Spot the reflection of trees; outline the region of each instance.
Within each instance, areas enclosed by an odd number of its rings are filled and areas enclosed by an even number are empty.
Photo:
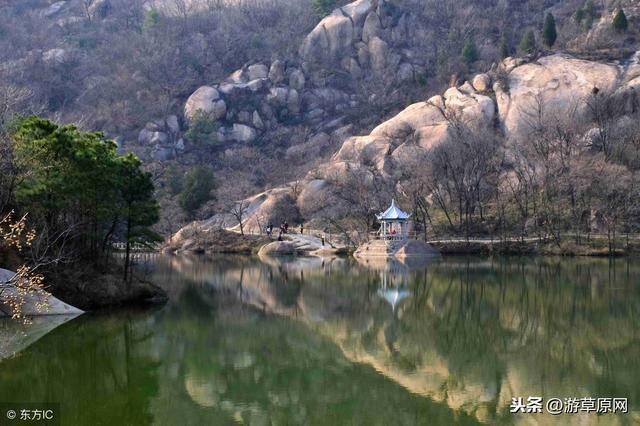
[[[249,258],[223,257],[214,261],[162,257],[155,274],[170,279],[165,285],[172,295],[171,303],[158,313],[81,318],[61,327],[32,346],[20,357],[2,362],[0,370],[0,401],[11,395],[28,395],[31,400],[48,400],[48,395],[60,395],[75,423],[92,422],[88,415],[114,419],[119,424],[161,422],[167,424],[225,424],[234,421],[288,423],[340,423],[353,417],[372,424],[409,424],[424,423],[446,424],[482,422],[490,424],[511,423],[515,420],[507,411],[511,396],[627,396],[633,409],[640,401],[636,368],[640,347],[637,341],[640,266],[625,261],[508,259],[476,261],[459,258],[444,259],[425,268],[404,268],[392,283],[406,282],[412,296],[401,301],[394,312],[377,293],[383,281],[380,271],[344,260],[335,263],[314,261],[261,263]]]
[[[176,345],[168,345],[163,356],[168,365],[180,359],[182,385],[163,386],[163,397],[172,401],[172,410],[158,405],[160,415],[169,425],[179,421],[197,425],[199,420],[209,424],[214,419],[225,424],[231,419],[249,424],[259,423],[292,424],[342,424],[356,418],[364,424],[428,424],[435,420],[447,425],[458,421],[462,424],[474,424],[466,415],[455,418],[447,407],[408,394],[370,369],[346,362],[337,347],[318,334],[310,333],[304,324],[277,317],[266,320],[258,310],[245,309],[240,315],[212,322],[205,331],[184,335],[184,329],[197,328],[198,316],[167,318],[168,325],[182,323],[181,327],[169,328],[167,336],[180,335],[185,348],[176,351]],[[176,404],[183,408],[175,414]]]
[[[261,265],[244,260],[245,291],[255,294],[247,303],[279,314],[296,318],[335,342],[350,360],[368,364],[414,393],[425,395],[491,423],[509,415],[504,412],[511,395],[573,395],[577,389],[588,389],[592,395],[604,395],[603,390],[624,388],[624,395],[634,395],[636,375],[629,373],[638,354],[633,334],[638,293],[630,284],[640,276],[640,271],[629,264],[603,262],[596,260],[524,260],[516,259],[478,262],[464,259],[442,261],[426,268],[406,271],[413,297],[402,301],[395,315],[375,294],[381,282],[380,270],[350,265],[325,271],[320,264],[302,268],[293,264]],[[611,362],[613,352],[617,363]]]
[[[590,395],[604,395],[606,389],[616,388],[618,394],[636,395],[636,385],[632,381],[610,376],[612,369],[623,375],[636,371],[632,364],[638,356],[633,330],[638,326],[637,311],[638,291],[629,285],[638,279],[640,271],[625,267],[625,276],[616,275],[615,267],[595,261],[564,261],[560,262],[503,260],[489,265],[476,265],[468,262],[440,263],[430,269],[432,292],[425,303],[427,310],[415,304],[405,306],[402,318],[409,325],[403,351],[418,357],[430,347],[435,347],[439,356],[446,360],[448,375],[447,389],[450,403],[453,388],[464,389],[465,385],[479,383],[490,389],[493,382],[497,387],[492,401],[499,413],[507,402],[511,390],[517,395],[542,394],[546,396],[575,394],[580,388]],[[610,291],[604,283],[624,285],[624,291]],[[619,356],[618,365],[612,366],[608,361],[612,352]],[[416,342],[423,342],[424,346],[417,346]]]
[[[96,424],[108,419],[110,424],[151,424],[154,418],[150,410],[150,401],[158,392],[157,370],[160,364],[150,351],[152,328],[147,315],[129,313],[111,317],[82,317],[62,326],[43,338],[18,357],[4,361],[0,370],[0,400],[5,401],[60,402],[64,424]]]

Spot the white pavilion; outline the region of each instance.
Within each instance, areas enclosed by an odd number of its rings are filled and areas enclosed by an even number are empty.
[[[396,205],[395,200],[392,200],[391,206],[385,211],[375,216],[382,223],[378,233],[381,239],[386,240],[407,240],[409,235],[409,228],[410,224],[409,219],[411,215],[403,211]]]

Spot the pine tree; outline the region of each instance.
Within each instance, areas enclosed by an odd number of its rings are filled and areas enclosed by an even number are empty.
[[[548,13],[545,18],[543,29],[543,41],[546,46],[550,48],[554,45],[557,38],[557,33],[555,20],[554,16],[550,13]]]
[[[520,42],[519,47],[522,52],[526,54],[529,54],[534,52],[536,48],[536,43],[535,36],[533,30],[529,30],[525,32]]]
[[[315,11],[320,17],[324,17],[330,14],[333,10],[336,4],[336,0],[312,0],[312,6]]]
[[[478,51],[476,45],[472,39],[467,39],[462,50],[462,55],[464,62],[468,65],[478,60]]]
[[[619,9],[614,18],[613,21],[612,25],[614,30],[618,32],[623,32],[627,31],[628,27],[628,21],[623,9]]]
[[[509,48],[505,37],[503,36],[500,41],[499,45],[498,46],[498,52],[500,56],[500,59],[504,59],[510,56]]]
[[[198,166],[187,173],[182,180],[182,189],[179,195],[179,204],[185,213],[189,218],[193,218],[196,211],[207,202],[216,198],[212,192],[216,187],[215,179],[212,171],[206,167]]]
[[[584,5],[583,9],[586,15],[592,19],[595,18],[596,13],[595,9],[595,5],[593,1],[594,0],[587,0]]]

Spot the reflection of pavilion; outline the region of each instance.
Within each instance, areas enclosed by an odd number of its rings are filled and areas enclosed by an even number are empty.
[[[402,288],[382,288],[378,290],[378,294],[388,302],[391,306],[394,313],[398,304],[403,300],[411,296],[411,292]]]
[[[408,289],[408,268],[400,262],[393,261],[386,263],[387,267],[380,270],[381,286],[378,290],[377,294],[388,302],[391,306],[394,313],[396,308],[401,301],[411,296],[411,293]]]

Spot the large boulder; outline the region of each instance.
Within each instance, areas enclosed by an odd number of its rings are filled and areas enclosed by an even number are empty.
[[[214,111],[220,111],[219,103],[217,102],[220,98],[219,92],[215,88],[208,86],[202,86],[195,91],[188,99],[185,105],[184,111],[185,117],[189,120],[193,118],[196,112],[200,110],[207,114],[214,113]]]
[[[257,128],[258,129],[264,129],[265,126],[263,121],[258,111],[253,111],[252,117],[252,121],[253,127]]]
[[[321,21],[307,36],[301,45],[300,54],[306,62],[325,66],[327,62],[335,62],[340,60],[344,55],[349,53],[367,14],[373,9],[374,0],[358,0],[354,2],[335,10]]]
[[[280,84],[284,80],[285,74],[285,63],[280,60],[275,60],[271,65],[268,77],[274,85]]]
[[[369,40],[368,45],[368,49],[370,56],[370,63],[373,70],[379,73],[381,73],[386,69],[389,52],[388,44],[383,40],[375,35]]]
[[[156,161],[165,162],[163,161],[168,161],[174,158],[175,154],[174,147],[166,146],[156,145],[152,151],[152,158]]]
[[[304,88],[306,81],[305,77],[302,71],[298,69],[293,69],[289,77],[289,86],[293,89],[301,92]]]
[[[162,132],[152,132],[150,138],[150,143],[154,144],[163,145],[167,144],[169,140],[169,137],[166,133]]]
[[[174,133],[175,134],[179,132],[180,131],[180,127],[178,119],[179,118],[175,115],[171,115],[166,118],[166,125],[170,132]]]
[[[485,92],[490,90],[491,88],[491,78],[486,74],[477,74],[473,79],[472,84],[475,90],[479,92]]]
[[[414,68],[411,64],[407,63],[402,63],[399,68],[397,74],[397,80],[400,82],[410,82],[414,80]]]
[[[83,311],[65,303],[43,290],[38,292],[24,296],[25,303],[21,310],[21,314],[29,316],[56,315],[78,315],[83,313]],[[0,300],[0,318],[8,316],[13,312],[7,301],[11,297],[17,297],[19,290],[15,287],[11,281],[15,275],[14,272],[0,268],[0,289],[3,296]],[[47,303],[45,309],[38,308],[38,305],[43,302]]]
[[[244,143],[248,143],[252,142],[256,139],[257,135],[256,130],[249,126],[244,124],[234,123],[232,132],[233,134],[233,139],[239,142]]]
[[[443,97],[437,96],[426,102],[421,102],[411,105],[395,116],[378,126],[367,136],[357,136],[346,139],[339,151],[332,157],[332,164],[329,164],[327,170],[336,173],[342,163],[371,165],[388,176],[393,175],[397,170],[399,165],[418,154],[445,142],[450,136],[450,124],[447,119],[447,115],[457,115],[466,122],[482,126],[492,126],[496,106],[490,97],[478,94],[469,86],[466,93],[456,87],[448,89]]]
[[[153,132],[152,132],[145,128],[144,128],[139,132],[138,139],[138,143],[141,144],[147,144],[150,142]]]
[[[250,66],[249,66],[247,70],[248,80],[264,79],[268,78],[269,70],[266,65],[262,64],[255,64]]]
[[[300,111],[300,97],[298,91],[292,88],[289,92],[287,99],[287,105],[288,111],[292,114],[297,115]]]
[[[226,104],[224,100],[221,99],[214,102],[212,112],[211,110],[210,115],[213,119],[218,120],[222,119],[226,116],[227,110]]]
[[[259,250],[258,255],[262,257],[265,256],[290,256],[296,254],[296,248],[294,244],[290,242],[286,241],[275,241],[265,245]]]
[[[270,92],[266,99],[271,104],[277,106],[285,106],[289,97],[289,89],[285,87],[274,87],[270,89]]]
[[[378,16],[375,12],[376,11],[372,11],[367,15],[362,32],[362,40],[367,44],[373,37],[377,37],[380,33],[382,25]]]
[[[68,2],[66,1],[57,1],[52,4],[42,11],[41,14],[44,17],[48,18],[52,17],[57,14],[65,7]]]
[[[592,93],[595,88],[604,93],[611,92],[615,89],[618,82],[619,70],[615,65],[577,59],[565,55],[557,54],[541,58],[535,62],[514,67],[508,76],[508,87],[503,87],[499,84],[495,85],[498,109],[500,120],[507,135],[517,138],[524,137],[528,131],[527,124],[541,102],[543,112],[551,116],[557,114],[566,114],[574,105],[578,107],[578,113],[585,111],[585,101]]]

